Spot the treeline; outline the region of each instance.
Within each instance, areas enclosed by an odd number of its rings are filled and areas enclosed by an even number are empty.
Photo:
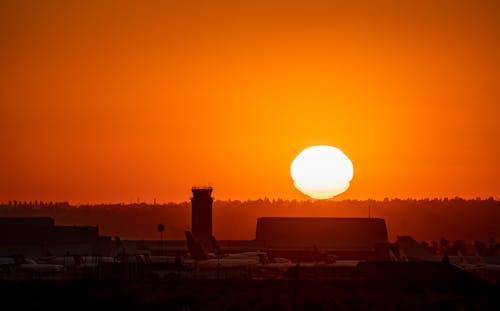
[[[30,209],[35,208],[41,208],[70,207],[70,204],[67,202],[55,202],[51,201],[47,202],[35,200],[36,201],[25,201],[9,200],[8,202],[1,205],[4,209],[5,207],[10,208],[26,208]]]
[[[492,198],[467,200],[459,198],[443,199],[386,199],[381,201],[371,200],[315,201],[273,200],[265,199],[241,201],[235,200],[214,202],[213,220],[214,224],[214,234],[220,239],[253,239],[255,235],[256,222],[259,217],[373,217],[386,219],[390,239],[394,240],[397,235],[410,235],[420,241],[439,241],[442,237],[448,240],[485,241],[491,238],[500,238],[500,201]],[[11,201],[0,204],[0,217],[54,217],[57,225],[98,225],[102,235],[118,235],[125,239],[156,239],[160,237],[156,230],[158,223],[163,223],[166,228],[165,236],[169,239],[183,239],[183,232],[191,227],[191,202],[160,204],[114,204],[72,205],[66,202],[21,202]]]

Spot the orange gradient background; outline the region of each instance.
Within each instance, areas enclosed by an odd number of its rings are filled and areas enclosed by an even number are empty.
[[[190,197],[190,186],[212,184],[216,199],[278,198],[307,199],[294,188],[289,172],[291,160],[305,147],[323,144],[339,147],[354,163],[354,176],[350,189],[339,198],[430,197],[499,197],[500,125],[500,3],[493,1],[224,1],[0,1],[0,200],[65,200],[75,203],[133,201],[184,201]]]

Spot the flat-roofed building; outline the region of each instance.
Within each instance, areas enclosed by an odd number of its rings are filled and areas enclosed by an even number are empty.
[[[383,259],[386,255],[380,255],[379,249],[388,245],[388,235],[385,220],[376,218],[355,218],[293,217],[264,217],[257,220],[256,240],[257,244],[262,245],[265,249],[277,251],[286,257],[285,251],[291,252],[318,249],[347,258],[356,258]]]
[[[54,218],[42,217],[6,217],[0,219],[0,255],[10,255],[19,253],[30,256],[44,256],[48,253],[55,255],[63,255],[68,252],[74,254],[101,254],[106,255],[110,254],[112,241],[109,237],[99,235],[99,230],[97,226],[55,226]]]

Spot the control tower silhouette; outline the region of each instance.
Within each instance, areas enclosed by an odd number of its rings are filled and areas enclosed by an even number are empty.
[[[192,208],[192,235],[199,240],[205,251],[212,251],[211,239],[212,233],[212,208],[213,198],[211,197],[212,191],[212,187],[193,187],[192,189],[193,197],[191,198]]]

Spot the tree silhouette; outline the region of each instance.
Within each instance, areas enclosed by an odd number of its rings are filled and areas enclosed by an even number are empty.
[[[447,252],[449,248],[449,244],[450,242],[444,237],[443,236],[440,240],[440,252],[442,253]]]
[[[480,255],[480,256],[484,256],[486,252],[486,247],[485,243],[477,240],[474,243],[474,245],[476,253]]]

